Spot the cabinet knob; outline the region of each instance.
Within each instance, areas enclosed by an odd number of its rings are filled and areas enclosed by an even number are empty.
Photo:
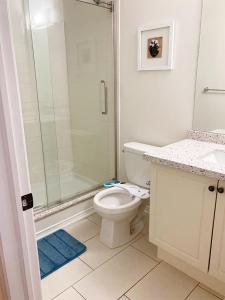
[[[215,190],[215,186],[209,186],[208,189],[210,192],[214,192]]]
[[[223,187],[219,187],[218,189],[218,193],[223,194],[224,192],[224,188]]]

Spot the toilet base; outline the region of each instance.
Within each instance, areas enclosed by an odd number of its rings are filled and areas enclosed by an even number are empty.
[[[115,248],[123,245],[129,242],[133,239],[143,230],[144,226],[144,222],[142,219],[138,222],[134,224],[131,225],[132,218],[131,220],[125,220],[117,221],[106,219],[103,218],[102,221],[100,237],[101,242],[110,248]]]

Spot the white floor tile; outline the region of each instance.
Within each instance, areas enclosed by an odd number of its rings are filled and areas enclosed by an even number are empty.
[[[74,290],[76,289],[70,288],[64,292],[57,297],[53,299],[55,300],[84,300],[84,298],[79,294]]]
[[[84,296],[85,299],[90,300],[114,300],[120,297],[139,280],[153,268],[158,264],[150,258],[146,256],[132,247],[129,247],[123,251],[104,264],[99,268],[74,285],[75,289]]]
[[[83,254],[79,258],[90,266],[95,269],[96,268],[108,260],[115,255],[128,246],[129,245],[127,245],[112,249],[104,245],[100,240],[100,239],[99,235],[87,241],[85,244],[87,247],[87,251]]]
[[[189,277],[183,273],[163,262],[158,266],[143,279],[126,294],[131,300],[181,300],[185,299],[192,290],[197,284],[197,282]]]
[[[188,300],[219,300],[219,298],[204,290],[199,287],[195,289],[187,299]]]
[[[97,235],[100,231],[100,227],[87,219],[84,219],[65,228],[66,231],[72,235],[77,239],[82,242],[84,242],[93,237]]]
[[[159,262],[161,260],[157,258],[157,247],[148,241],[148,236],[144,236],[133,243],[132,246],[139,250],[145,254],[149,256],[155,260]]]
[[[46,300],[51,299],[55,297],[71,286],[91,271],[91,269],[84,263],[79,259],[78,258],[67,264],[50,275],[45,278],[41,281],[42,287],[43,299]]]
[[[125,296],[121,296],[123,297],[119,298],[119,300],[130,300]]]
[[[96,213],[93,214],[88,217],[89,220],[100,226],[101,224],[101,220],[102,220],[101,216]]]

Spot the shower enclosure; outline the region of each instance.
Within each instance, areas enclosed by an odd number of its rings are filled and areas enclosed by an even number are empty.
[[[26,0],[25,6],[29,12],[30,34],[29,38],[32,51],[33,73],[35,80],[35,91],[28,101],[22,96],[22,104],[27,148],[31,182],[35,208],[45,208],[73,198],[96,188],[105,181],[115,177],[115,123],[114,78],[113,33],[113,9],[112,2],[67,0]],[[20,82],[24,76],[25,70],[21,70]]]

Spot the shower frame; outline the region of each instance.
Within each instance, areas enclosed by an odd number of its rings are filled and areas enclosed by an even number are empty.
[[[108,2],[99,0],[93,0],[94,3],[88,2],[84,0],[74,0],[85,4],[87,4],[97,6],[102,7],[100,8],[108,9],[112,12],[113,12],[114,6],[114,2],[112,1]]]

